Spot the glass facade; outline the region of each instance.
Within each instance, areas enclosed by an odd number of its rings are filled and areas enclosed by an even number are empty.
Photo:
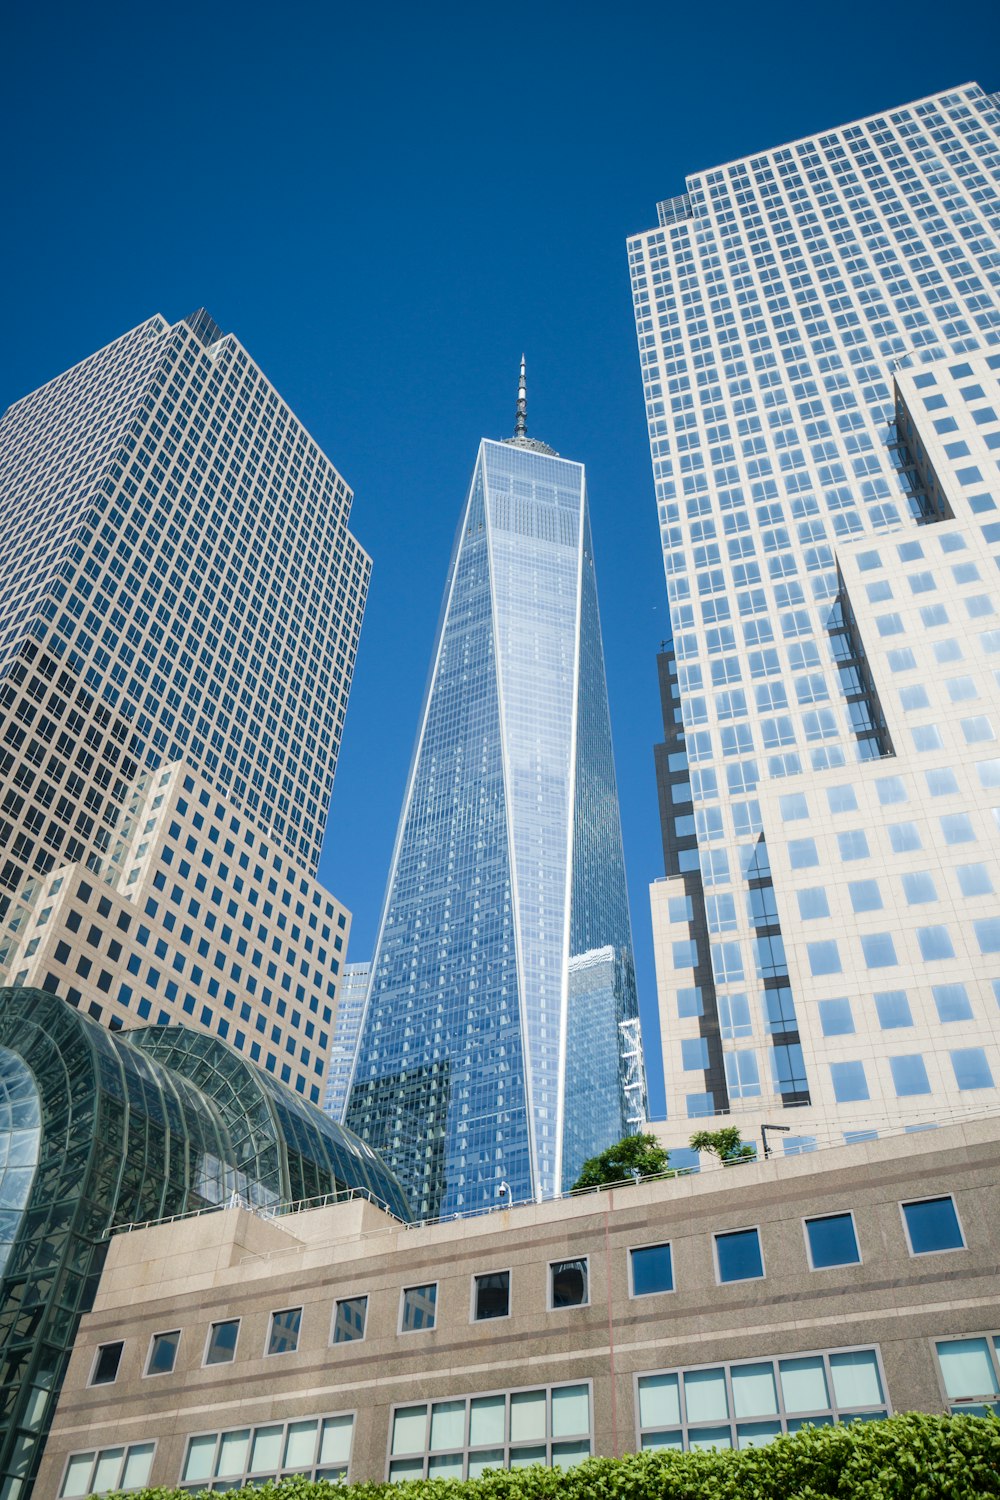
[[[6,1257],[0,1285],[0,1491],[6,1500],[28,1495],[80,1319],[91,1308],[111,1228],[225,1204],[233,1195],[279,1212],[291,1201],[317,1193],[332,1195],[360,1188],[402,1219],[409,1215],[400,1187],[367,1147],[219,1042],[204,1034],[163,1027],[125,1036],[112,1034],[59,999],[35,990],[0,989],[0,1143],[9,1149],[1,1182]],[[95,1379],[114,1380],[121,1346],[104,1346],[109,1353]],[[75,1483],[90,1484],[81,1459]]]
[[[528,439],[482,443],[452,559],[431,675],[394,854],[345,1119],[391,1163],[419,1213],[432,1216],[493,1206],[504,1183],[512,1201],[549,1196],[572,1182],[583,1159],[627,1133],[625,1035],[637,1011],[607,697],[583,467]]]
[[[1000,1034],[991,978],[975,955],[996,952],[970,893],[993,888],[998,836],[974,769],[1000,731],[1000,698],[985,639],[1000,603],[988,516],[995,509],[1000,317],[1000,109],[974,84],[699,174],[661,210],[658,227],[629,241],[630,269],[673,637],[660,662],[665,734],[657,762],[667,879],[653,892],[669,1114],[681,1117],[809,1105],[833,1121],[917,1120],[916,1111],[957,1109],[995,1089]],[[968,1031],[945,1050],[931,980],[967,983]],[[882,1029],[913,1017],[914,1045],[893,1073]],[[894,997],[881,1023],[871,1001],[876,989]],[[975,859],[989,867],[966,877],[959,867]],[[959,1016],[951,989],[940,1003]],[[698,1010],[678,1008],[694,990]]]

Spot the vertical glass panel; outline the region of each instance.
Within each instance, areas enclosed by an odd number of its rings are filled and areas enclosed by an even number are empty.
[[[184,1482],[196,1482],[210,1478],[213,1472],[217,1435],[214,1433],[190,1438],[185,1462],[181,1477]]]
[[[468,1478],[478,1478],[488,1469],[497,1469],[503,1467],[504,1457],[504,1450],[500,1448],[482,1450],[469,1455]]]
[[[582,1462],[590,1456],[591,1452],[590,1440],[579,1440],[581,1441],[552,1443],[552,1467],[570,1468]]]
[[[280,1465],[282,1433],[281,1425],[267,1426],[254,1429],[249,1472],[253,1474],[259,1474],[275,1470]]]
[[[684,1376],[684,1392],[688,1424],[705,1422],[729,1417],[724,1367],[710,1369],[687,1372]]]
[[[91,1493],[90,1477],[94,1458],[94,1451],[76,1455],[69,1460],[60,1494],[61,1500],[80,1500]]]
[[[428,1477],[434,1479],[463,1479],[464,1454],[457,1453],[441,1456],[431,1457],[428,1466]]]
[[[511,1449],[510,1454],[509,1466],[512,1470],[528,1467],[536,1464],[545,1465],[547,1461],[547,1447],[543,1444]]]
[[[706,1428],[688,1428],[688,1443],[690,1451],[696,1451],[716,1449],[730,1449],[732,1445],[731,1430],[728,1425],[723,1427]]]
[[[94,1492],[117,1490],[125,1451],[123,1447],[115,1447],[99,1451],[92,1481]]]
[[[473,1399],[470,1404],[470,1419],[469,1442],[470,1447],[504,1442],[505,1408],[505,1397],[501,1394]]]
[[[757,1363],[730,1367],[735,1417],[743,1417],[770,1415],[779,1412],[773,1365],[770,1360]]]
[[[318,1420],[291,1422],[287,1430],[283,1468],[304,1468],[313,1464],[315,1455],[318,1430]]]
[[[937,1342],[936,1349],[946,1391],[951,1399],[961,1400],[996,1395],[1000,1391],[986,1338],[970,1338]]]
[[[783,1402],[786,1412],[821,1411],[830,1406],[822,1356],[810,1356],[802,1358],[782,1360],[779,1365]]]
[[[510,1397],[510,1442],[532,1442],[546,1439],[546,1394],[544,1390],[517,1392]]]
[[[122,1489],[139,1488],[147,1485],[154,1451],[154,1443],[131,1445],[128,1450],[121,1485]]]
[[[781,1435],[782,1430],[780,1421],[763,1422],[742,1424],[737,1427],[737,1447],[741,1449],[765,1445]]]
[[[554,1439],[590,1432],[589,1390],[585,1384],[553,1388],[551,1395],[551,1434]]]
[[[644,1428],[653,1427],[667,1427],[681,1423],[678,1374],[643,1376],[639,1381],[640,1426]]]
[[[246,1469],[248,1456],[250,1437],[250,1430],[245,1428],[225,1433],[222,1435],[216,1472],[221,1475],[241,1474]]]
[[[422,1452],[425,1446],[427,1419],[427,1405],[398,1408],[394,1415],[391,1448],[391,1454]]]
[[[431,1452],[463,1447],[465,1442],[465,1420],[466,1404],[464,1400],[433,1403],[431,1415],[430,1448]]]
[[[350,1457],[353,1427],[353,1417],[348,1415],[326,1419],[323,1423],[320,1450],[319,1462],[324,1465],[347,1464]]]
[[[835,1401],[838,1407],[867,1406],[884,1402],[884,1396],[878,1370],[875,1350],[861,1350],[830,1354],[830,1363]]]

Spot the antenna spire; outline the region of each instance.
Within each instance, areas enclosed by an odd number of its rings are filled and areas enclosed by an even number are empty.
[[[527,409],[526,390],[526,372],[525,357],[522,352],[520,367],[514,434],[515,439],[524,439],[527,435],[526,413]]]

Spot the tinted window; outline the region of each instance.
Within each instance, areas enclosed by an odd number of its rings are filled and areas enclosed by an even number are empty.
[[[637,1296],[673,1290],[672,1256],[670,1244],[662,1244],[631,1249],[632,1286],[633,1294]]]
[[[558,1262],[550,1264],[551,1306],[557,1308],[585,1305],[588,1300],[588,1267],[586,1259],[577,1259],[563,1262]]]
[[[179,1330],[155,1335],[150,1350],[146,1373],[150,1375],[169,1373],[173,1371],[180,1337]]]
[[[911,1248],[913,1255],[964,1248],[964,1241],[953,1199],[949,1196],[925,1200],[903,1204],[903,1211]]]
[[[475,1276],[474,1293],[474,1317],[476,1321],[508,1316],[510,1309],[510,1275],[509,1270]]]
[[[763,1263],[758,1231],[754,1228],[716,1235],[715,1240],[720,1282],[729,1282],[761,1278],[764,1274]]]
[[[116,1379],[123,1349],[123,1342],[119,1341],[100,1346],[98,1352],[91,1381],[92,1385],[113,1383]]]
[[[365,1334],[367,1307],[367,1295],[351,1298],[338,1300],[336,1306],[333,1333],[333,1344],[339,1344],[363,1339]]]
[[[234,1359],[240,1323],[239,1319],[231,1319],[212,1324],[204,1363],[210,1365],[230,1362]]]
[[[860,1263],[861,1259],[852,1215],[845,1213],[805,1220],[812,1267],[816,1269]]]
[[[267,1354],[272,1355],[295,1351],[297,1346],[302,1309],[299,1307],[272,1313]]]

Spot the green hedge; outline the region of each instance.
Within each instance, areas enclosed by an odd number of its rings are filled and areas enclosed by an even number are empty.
[[[985,1496],[1000,1496],[1000,1420],[967,1416],[949,1417],[912,1413],[872,1422],[807,1429],[764,1446],[738,1452],[647,1452],[618,1459],[594,1458],[568,1471],[538,1467],[516,1471],[494,1471],[477,1480],[339,1485],[296,1478],[230,1493],[230,1500],[260,1500],[267,1495],[284,1500],[823,1500],[979,1500]],[[128,1500],[181,1500],[181,1491],[161,1488],[131,1495]]]

